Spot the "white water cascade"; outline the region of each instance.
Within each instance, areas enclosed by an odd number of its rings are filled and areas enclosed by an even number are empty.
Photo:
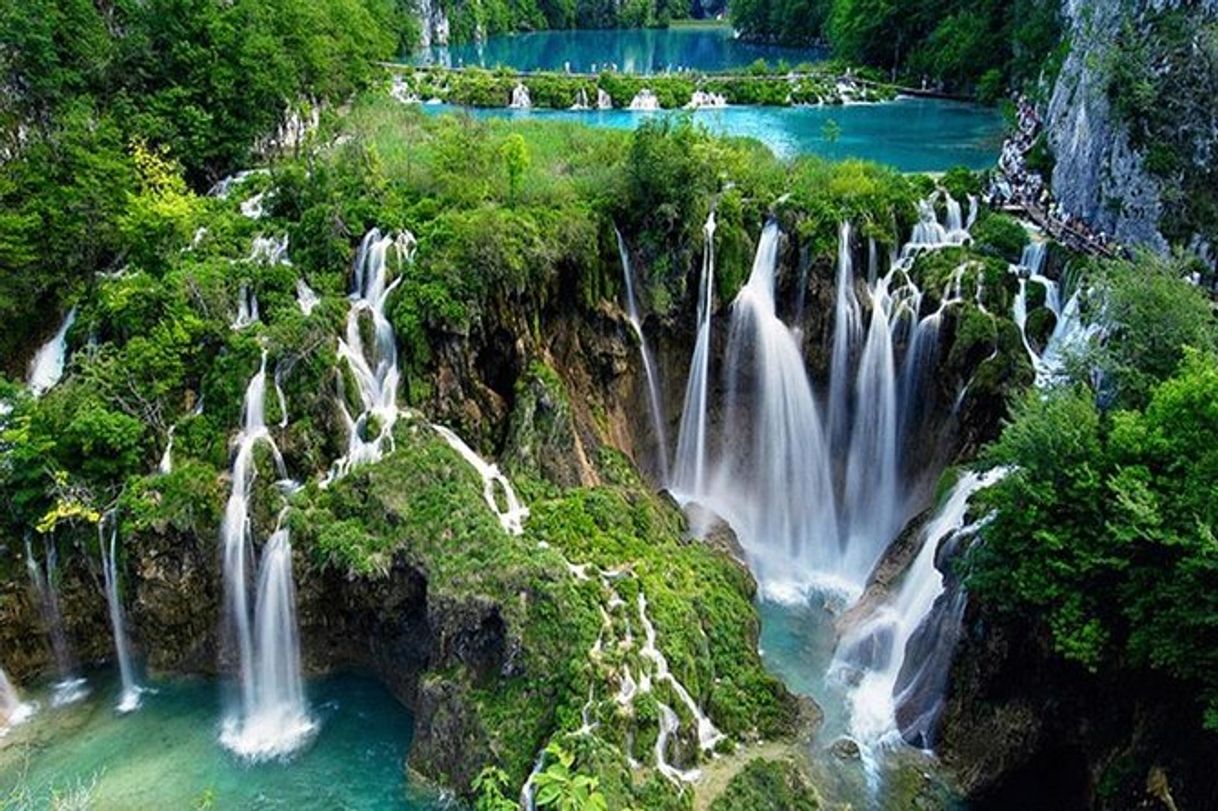
[[[834,667],[848,671],[862,669],[861,677],[850,692],[848,702],[850,735],[862,745],[872,747],[899,743],[903,730],[909,739],[923,740],[940,712],[946,671],[932,653],[954,647],[954,637],[949,645],[936,644],[945,640],[931,640],[915,652],[910,641],[931,615],[933,609],[945,590],[945,579],[937,564],[941,543],[963,530],[970,499],[974,493],[997,482],[1007,471],[998,467],[985,473],[965,472],[933,517],[920,531],[920,548],[899,586],[839,641]],[[898,710],[918,693],[930,691],[918,699],[925,704],[908,726],[898,724]],[[934,664],[940,664],[941,673],[932,672]]]
[[[400,282],[400,277],[389,281],[391,255],[404,263],[412,260],[416,243],[412,233],[403,231],[396,235],[382,235],[379,229],[372,229],[365,236],[358,251],[345,333],[338,341],[338,357],[345,360],[354,380],[361,412],[353,417],[341,391],[338,401],[348,434],[347,452],[332,467],[327,481],[345,475],[352,467],[377,461],[392,447],[392,432],[398,418],[397,391],[400,376],[394,332],[385,311],[389,296]],[[372,344],[366,347],[360,321],[370,317],[372,324]]]
[[[117,559],[118,522],[115,514],[111,512],[106,514],[98,524],[98,536],[106,598],[115,646],[116,658],[120,674],[121,690],[117,711],[121,713],[131,712],[138,708],[141,700],[141,688],[136,684],[119,589],[119,577]],[[110,530],[107,538],[106,527]]]
[[[280,527],[272,534],[263,548],[254,617],[252,673],[252,701],[238,722],[227,720],[222,735],[222,743],[234,752],[252,760],[284,757],[298,749],[316,730],[317,724],[309,715],[304,693],[296,612],[295,589],[292,572],[292,549],[287,528]]]
[[[59,382],[64,373],[67,350],[67,334],[75,321],[77,312],[74,306],[69,311],[55,334],[37,350],[30,363],[27,383],[34,396],[39,397]]]
[[[238,308],[236,316],[231,324],[232,330],[241,330],[259,320],[259,305],[255,294],[248,285],[243,283],[240,288],[238,296]]]
[[[86,680],[75,673],[75,662],[68,644],[58,597],[57,548],[52,538],[44,536],[45,569],[37,562],[28,533],[25,540],[26,566],[43,618],[46,624],[59,679],[53,686],[52,705],[57,707],[73,703],[89,695]]]
[[[509,107],[512,109],[520,109],[525,110],[533,108],[528,88],[523,83],[518,82],[512,90]]]
[[[597,92],[597,101],[596,108],[601,111],[610,110],[613,108],[612,97],[604,90],[598,87]]]
[[[176,426],[170,426],[167,433],[166,445],[158,464],[158,472],[163,475],[171,473],[173,468],[172,456]]]
[[[614,228],[625,282],[627,311],[627,317],[639,342],[641,358],[646,378],[649,408],[652,423],[653,437],[657,446],[657,456],[660,481],[666,484],[669,480],[668,445],[664,425],[662,396],[659,384],[656,365],[645,339],[634,290],[633,270],[626,245],[620,232]]]
[[[573,103],[569,109],[573,111],[586,111],[590,109],[588,94],[585,89],[581,87],[577,91],[575,99]]]
[[[1025,348],[1035,370],[1035,385],[1039,388],[1049,387],[1063,377],[1067,360],[1071,355],[1080,351],[1103,331],[1099,322],[1086,323],[1081,314],[1081,289],[1076,289],[1063,304],[1060,284],[1042,274],[1047,253],[1047,243],[1034,241],[1025,246],[1019,266],[1011,266],[1011,271],[1019,275],[1019,288],[1012,307],[1012,318],[1019,328]],[[1028,287],[1030,283],[1039,284],[1044,290],[1044,307],[1054,314],[1054,327],[1041,352],[1036,351],[1027,333],[1028,305]]]
[[[320,298],[312,288],[307,283],[303,278],[297,278],[296,285],[297,302],[302,314],[308,317],[320,302]]]
[[[692,93],[690,101],[684,107],[693,110],[705,108],[714,108],[718,109],[725,108],[727,104],[726,98],[720,94],[700,90],[696,90]]]
[[[0,737],[4,736],[11,728],[18,725],[28,719],[37,710],[37,704],[23,702],[17,690],[8,677],[4,670],[0,667]]]
[[[239,705],[226,716],[220,741],[231,750],[253,761],[286,756],[302,745],[317,726],[308,715],[302,691],[296,625],[294,590],[291,580],[291,549],[286,529],[277,529],[264,547],[262,568],[258,583],[253,630],[249,601],[250,578],[254,562],[250,500],[256,472],[255,449],[264,443],[270,450],[281,479],[287,479],[283,460],[265,422],[266,374],[267,356],[265,350],[258,370],[245,391],[242,428],[237,437],[231,477],[232,487],[221,529],[224,581],[225,629],[238,657]]]
[[[703,259],[697,313],[697,336],[686,387],[672,482],[674,489],[693,499],[701,497],[705,491],[706,479],[708,416],[708,397],[711,327],[713,303],[715,217],[712,209],[703,228],[704,238]]]
[[[523,534],[523,523],[530,511],[521,503],[508,479],[500,471],[497,466],[486,462],[461,439],[457,434],[447,427],[433,424],[432,426],[450,446],[460,454],[465,461],[471,465],[483,480],[484,488],[484,498],[490,508],[496,515],[505,532],[514,535]]]
[[[659,100],[654,91],[647,88],[643,88],[632,99],[628,106],[629,111],[653,112],[661,109]]]

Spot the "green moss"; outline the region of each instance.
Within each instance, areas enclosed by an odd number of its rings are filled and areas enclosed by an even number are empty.
[[[710,806],[711,811],[816,811],[823,807],[819,796],[793,761],[756,758],[748,763],[730,782],[725,790]]]

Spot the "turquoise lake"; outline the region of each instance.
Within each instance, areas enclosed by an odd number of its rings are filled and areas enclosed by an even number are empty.
[[[666,29],[624,29],[548,31],[495,36],[484,42],[435,47],[416,56],[417,61],[453,66],[508,67],[528,71],[569,69],[574,72],[596,72],[616,65],[617,70],[629,73],[650,74],[685,68],[706,72],[743,67],[763,58],[772,65],[783,59],[791,65],[822,60],[825,52],[814,48],[794,48],[743,42],[736,39],[729,26],[679,26]]]
[[[1003,132],[1002,117],[994,110],[970,104],[926,98],[902,98],[889,103],[823,107],[730,107],[689,113],[674,111],[645,113],[622,110],[596,111],[514,110],[503,108],[480,108],[468,110],[474,117],[573,121],[596,127],[632,129],[654,116],[693,115],[693,120],[720,134],[757,138],[783,159],[811,153],[832,159],[857,158],[881,162],[908,172],[936,172],[962,165],[974,170],[992,167],[999,151]],[[437,113],[462,109],[448,105],[422,105],[425,111]]]
[[[35,715],[0,739],[0,808],[50,808],[50,797],[92,784],[93,810],[134,811],[145,809],[324,809],[421,811],[438,807],[436,800],[410,793],[403,765],[411,741],[412,717],[376,680],[344,674],[311,681],[306,685],[311,710],[320,727],[313,741],[288,762],[244,763],[219,744],[220,688],[215,681],[199,679],[156,682],[136,712],[121,716],[113,710],[119,686],[109,674],[90,678],[91,693],[83,702],[52,709],[46,696],[30,695],[42,705]],[[29,794],[15,799],[11,794],[20,781]]]

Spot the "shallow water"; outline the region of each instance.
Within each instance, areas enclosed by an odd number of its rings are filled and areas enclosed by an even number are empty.
[[[762,58],[774,66],[782,59],[792,66],[800,63],[820,61],[825,55],[823,50],[815,48],[794,48],[743,42],[736,39],[728,26],[679,26],[666,29],[619,29],[547,31],[494,36],[484,42],[434,47],[415,56],[416,61],[452,66],[511,67],[520,70],[565,70],[586,73],[616,65],[619,72],[649,74],[687,68],[699,71],[719,71],[746,66]]]
[[[720,134],[757,138],[782,159],[809,153],[833,159],[856,158],[885,163],[905,172],[936,172],[959,166],[982,170],[993,166],[1000,147],[1004,124],[998,112],[976,105],[926,98],[902,98],[890,103],[818,107],[734,107],[700,110],[692,114],[693,120]],[[578,122],[601,128],[632,129],[657,116],[691,115],[679,111],[647,113],[622,110],[592,111],[521,110],[501,108],[481,108],[468,111],[476,117]],[[435,113],[462,109],[449,104],[422,105],[424,110]]]
[[[139,711],[119,716],[113,709],[119,686],[113,675],[97,681],[88,700],[69,707],[51,709],[45,695],[31,696],[42,705],[34,717],[0,741],[0,808],[18,791],[27,791],[28,802],[15,807],[46,807],[53,792],[93,783],[91,809],[221,809],[398,809],[421,811],[440,807],[435,800],[410,793],[403,765],[411,741],[412,717],[380,684],[363,676],[340,675],[309,682],[306,687],[312,711],[321,726],[314,741],[289,761],[248,765],[219,746],[220,690],[215,682],[201,679],[154,682]]]

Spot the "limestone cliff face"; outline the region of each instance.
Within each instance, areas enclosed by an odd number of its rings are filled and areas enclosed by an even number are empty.
[[[1048,140],[1057,162],[1053,173],[1053,191],[1069,213],[1081,217],[1125,244],[1146,246],[1161,252],[1169,248],[1162,226],[1165,205],[1163,180],[1149,169],[1146,150],[1136,146],[1131,127],[1114,106],[1110,92],[1111,66],[1122,57],[1115,51],[1122,32],[1135,38],[1149,36],[1149,16],[1172,9],[1184,9],[1195,15],[1198,26],[1218,18],[1218,0],[1064,0],[1063,13],[1070,50],[1056,82],[1046,116]],[[1193,149],[1207,149],[1202,142]]]

